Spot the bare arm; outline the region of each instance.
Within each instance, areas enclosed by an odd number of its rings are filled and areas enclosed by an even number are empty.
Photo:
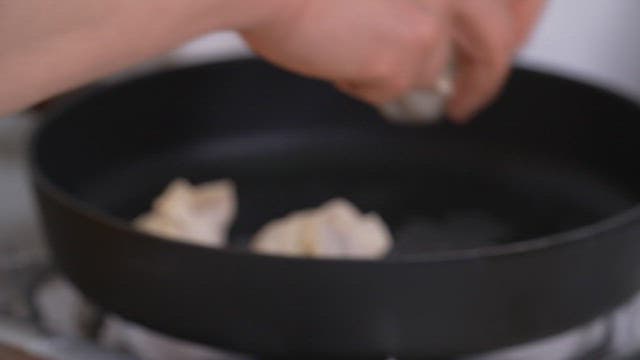
[[[280,0],[232,1],[224,0],[25,0],[0,0],[0,106],[0,114],[21,108],[46,97],[120,70],[126,67],[167,51],[196,36],[217,29],[249,27],[265,19],[274,18],[273,13],[282,9]]]

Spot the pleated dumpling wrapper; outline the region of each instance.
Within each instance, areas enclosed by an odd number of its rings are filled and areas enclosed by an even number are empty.
[[[352,204],[347,200],[338,198],[330,200],[317,208],[298,211],[290,214],[283,218],[274,220],[266,224],[253,238],[250,246],[252,251],[260,253],[296,257],[325,258],[343,258],[372,259],[384,257],[392,247],[392,237],[386,225],[380,217],[374,213],[363,214]]]
[[[161,237],[213,247],[221,247],[226,245],[229,227],[234,220],[237,208],[237,203],[235,187],[231,180],[219,180],[192,186],[186,179],[176,179],[169,184],[162,194],[155,199],[152,205],[151,211],[138,217],[134,222],[134,226],[140,230]]]

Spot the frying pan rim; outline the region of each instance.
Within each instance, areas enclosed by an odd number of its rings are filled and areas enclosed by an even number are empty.
[[[121,85],[126,85],[133,82],[150,80],[185,72],[197,71],[204,68],[219,68],[247,63],[259,63],[263,61],[250,58],[244,58],[211,63],[205,63],[137,76],[122,82],[105,86],[86,88],[59,104],[45,116],[32,134],[28,149],[28,158],[31,180],[39,190],[54,198],[58,203],[82,216],[87,220],[137,236],[142,236],[155,241],[161,241],[176,246],[241,257],[253,257],[270,258],[293,263],[301,262],[371,264],[408,264],[465,261],[513,256],[548,250],[561,246],[566,246],[584,239],[609,232],[640,221],[640,204],[594,222],[564,231],[504,244],[490,245],[470,249],[446,250],[412,254],[379,259],[305,258],[253,253],[242,249],[224,247],[214,248],[192,243],[169,239],[138,231],[125,220],[111,215],[84,201],[77,198],[57,185],[43,173],[38,160],[37,149],[44,131],[59,119],[64,117],[66,111],[85,99],[111,91]],[[542,71],[518,68],[516,71],[554,78],[586,88],[600,95],[617,99],[637,108],[636,104],[624,96],[598,87]]]

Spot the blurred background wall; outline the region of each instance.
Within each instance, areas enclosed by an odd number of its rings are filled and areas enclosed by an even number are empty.
[[[539,26],[520,56],[520,61],[525,64],[571,74],[575,77],[584,78],[611,88],[634,98],[640,102],[640,0],[550,0]]]

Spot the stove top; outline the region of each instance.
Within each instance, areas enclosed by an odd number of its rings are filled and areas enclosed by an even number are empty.
[[[0,359],[13,360],[29,359],[68,360],[85,359],[108,360],[161,360],[168,359],[203,360],[231,360],[254,359],[255,357],[210,348],[169,337],[103,312],[83,298],[65,278],[56,273],[49,261],[34,213],[26,174],[25,153],[28,138],[35,124],[35,116],[24,114],[0,120],[0,199],[0,274]],[[634,357],[633,353],[640,352],[640,294],[615,311],[580,327],[546,339],[494,352],[466,357],[462,360],[513,360],[543,359],[547,360],[616,359],[640,359],[640,355]]]

